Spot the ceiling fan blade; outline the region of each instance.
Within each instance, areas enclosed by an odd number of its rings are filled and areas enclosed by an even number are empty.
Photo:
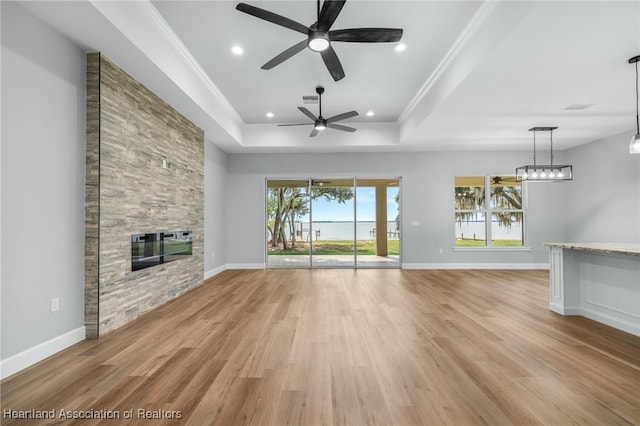
[[[307,47],[307,40],[304,40],[287,49],[272,59],[261,67],[261,68],[265,70],[269,70],[273,68],[303,50]]]
[[[237,10],[267,21],[290,29],[308,35],[309,31],[309,28],[302,24],[285,17],[263,9],[243,3],[239,3],[236,7]]]
[[[326,32],[330,29],[340,12],[344,5],[347,0],[341,0],[337,1],[331,0],[325,0],[323,4],[322,9],[319,16],[317,27],[319,31]]]
[[[342,113],[326,119],[326,122],[329,123],[335,122],[343,120],[354,117],[360,115],[355,111],[349,111],[351,112]]]
[[[319,130],[314,127],[312,131],[309,136],[312,137],[316,137],[319,132]]]
[[[299,110],[308,117],[315,122],[318,121],[318,118],[306,108],[304,107],[298,107]]]
[[[344,29],[329,31],[330,41],[375,43],[380,42],[398,42],[402,37],[403,33],[403,29],[375,28],[356,28],[352,29]]]
[[[354,132],[358,129],[355,129],[355,128],[337,124],[331,123],[327,123],[327,127],[330,128],[334,129],[339,130],[350,132]]]
[[[302,126],[313,125],[316,123],[294,123],[290,124],[279,124],[276,126]]]
[[[344,71],[335,51],[331,45],[328,48],[320,52],[323,60],[334,80],[338,81],[345,77]]]

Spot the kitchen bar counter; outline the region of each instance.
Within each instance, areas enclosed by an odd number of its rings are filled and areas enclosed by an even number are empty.
[[[550,251],[550,300],[549,309],[563,315],[581,315],[633,334],[640,336],[640,244],[600,243],[546,243]]]
[[[640,256],[640,244],[614,243],[545,243],[545,246],[553,247],[557,247],[576,250],[595,252],[613,254],[623,254]]]

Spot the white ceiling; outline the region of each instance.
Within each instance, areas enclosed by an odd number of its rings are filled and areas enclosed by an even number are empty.
[[[206,137],[228,152],[277,152],[460,150],[531,150],[532,139],[527,129],[536,126],[557,126],[553,145],[561,150],[626,131],[632,134],[635,122],[634,69],[626,60],[640,53],[640,1],[565,1],[543,2],[509,1],[347,1],[333,28],[374,27],[404,28],[405,52],[395,52],[395,43],[366,44],[333,43],[347,76],[335,83],[317,53],[305,50],[267,72],[259,67],[290,46],[304,39],[303,35],[234,10],[237,2],[223,1],[104,1],[24,2],[23,6],[88,50],[103,52],[205,130]],[[307,137],[312,127],[277,127],[275,123],[302,123],[308,119],[298,111],[303,95],[314,95],[316,85],[324,85],[323,117],[356,109],[361,115],[342,123],[359,129],[353,134],[328,129],[315,138]],[[310,26],[315,20],[316,2],[308,1],[245,1]],[[236,44],[245,50],[242,56],[233,55],[229,49]],[[565,110],[573,104],[593,105],[584,110]],[[304,105],[316,114],[318,105]],[[276,115],[271,120],[265,116],[268,111]],[[373,118],[364,114],[372,109]]]

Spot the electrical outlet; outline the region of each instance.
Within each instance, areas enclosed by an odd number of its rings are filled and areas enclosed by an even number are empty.
[[[443,248],[440,248],[439,251],[440,254],[443,254]]]
[[[52,298],[50,302],[50,308],[51,312],[55,312],[59,310],[60,306],[59,302],[59,298]]]
[[[212,252],[211,257],[213,259],[215,259],[215,252]]]

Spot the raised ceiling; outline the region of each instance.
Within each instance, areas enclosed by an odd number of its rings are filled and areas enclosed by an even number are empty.
[[[305,36],[234,10],[238,1],[127,1],[24,2],[23,6],[88,50],[103,52],[205,130],[206,137],[227,152],[411,151],[416,150],[530,150],[532,137],[526,129],[536,126],[559,126],[553,137],[556,148],[564,149],[616,134],[633,131],[635,110],[634,69],[626,60],[640,53],[640,1],[566,1],[544,2],[508,1],[380,1],[348,0],[332,28],[373,27],[404,28],[405,52],[394,51],[395,44],[334,43],[347,77],[335,83],[317,53],[306,50],[267,72],[259,67]],[[306,118],[297,110],[303,95],[313,95],[316,85],[324,85],[323,116],[356,109],[361,115],[343,123],[359,129],[354,134],[328,131],[310,139],[308,127],[276,127],[277,123],[305,122]],[[316,2],[306,1],[246,1],[310,26],[315,20]],[[244,48],[240,57],[230,52],[233,45]],[[317,114],[317,105],[304,105]]]

